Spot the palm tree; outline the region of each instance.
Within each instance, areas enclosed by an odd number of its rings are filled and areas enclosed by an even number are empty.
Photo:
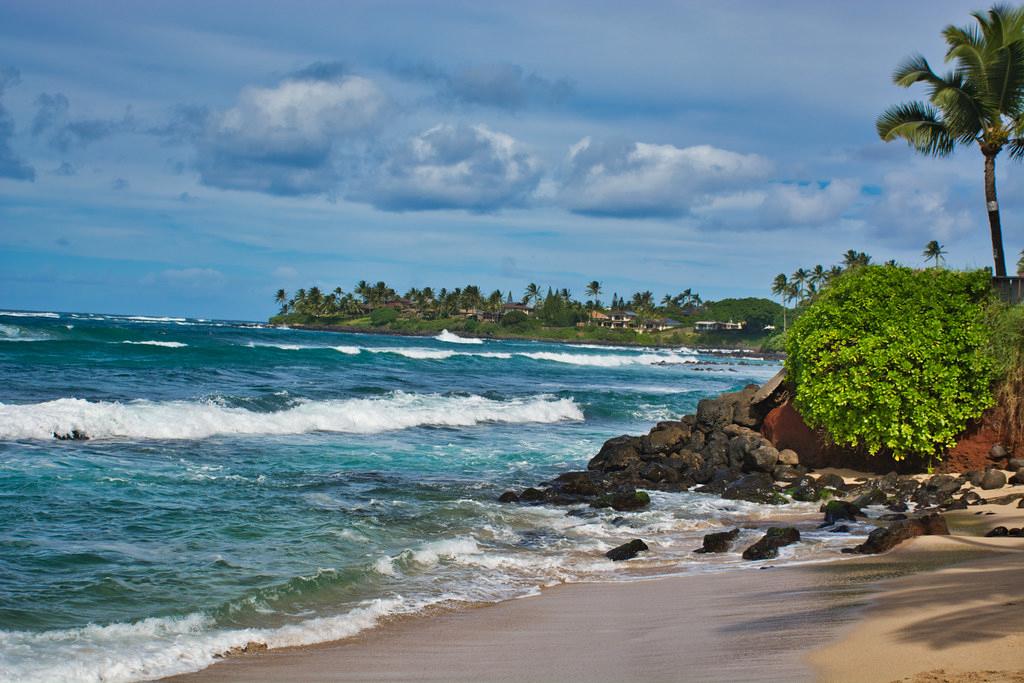
[[[821,264],[819,264],[814,267],[810,273],[809,278],[810,285],[813,290],[817,291],[821,289],[821,287],[827,283],[827,272]]]
[[[868,254],[851,249],[843,253],[843,265],[846,269],[850,269],[862,266],[866,266],[870,264],[871,258]]]
[[[286,312],[287,308],[287,300],[288,302],[287,294],[284,289],[279,289],[276,293],[274,298],[276,303],[280,305],[282,314]]]
[[[786,304],[788,300],[789,286],[789,282],[787,277],[784,273],[780,273],[774,277],[771,292],[781,298],[783,306],[784,318],[784,333],[787,328],[787,309]]]
[[[598,298],[601,293],[601,286],[599,282],[594,280],[587,284],[585,290],[587,295],[591,297],[594,301],[596,306],[600,306],[600,302]]]
[[[535,306],[541,297],[540,290],[536,283],[529,283],[524,291],[524,297],[523,301],[527,304],[531,303]]]
[[[943,256],[947,253],[941,244],[936,240],[930,240],[927,244],[922,254],[927,262],[929,260],[934,260],[935,264],[935,267],[939,267],[941,261],[943,260]]]
[[[919,153],[936,157],[949,156],[958,145],[977,144],[984,158],[985,195],[996,276],[1005,278],[1006,272],[995,180],[995,160],[1005,146],[1014,160],[1024,156],[1024,9],[996,5],[986,13],[972,13],[978,26],[946,27],[942,33],[948,47],[944,61],[955,63],[955,68],[944,76],[935,74],[923,56],[914,55],[898,66],[893,75],[894,82],[905,88],[922,82],[929,87],[929,102],[910,102],[890,107],[878,117],[876,124],[878,135],[886,142],[902,137]]]
[[[797,293],[797,298],[802,300],[805,296],[807,291],[806,286],[809,280],[810,274],[807,270],[801,267],[796,270],[790,277],[791,283]]]

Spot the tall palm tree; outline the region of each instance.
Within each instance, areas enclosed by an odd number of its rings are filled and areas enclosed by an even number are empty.
[[[286,312],[288,299],[287,294],[284,289],[279,289],[276,293],[274,298],[276,303],[281,306],[281,313]]]
[[[927,262],[929,260],[934,260],[935,267],[939,267],[940,263],[943,259],[943,256],[947,253],[941,244],[936,240],[930,240],[927,244],[922,254]]]
[[[596,306],[600,306],[600,301],[598,298],[600,295],[602,290],[600,282],[595,279],[587,284],[585,290],[587,295],[593,299]]]
[[[807,270],[801,267],[796,270],[790,277],[791,283],[797,293],[797,298],[802,300],[805,296],[807,291],[806,287],[809,280],[810,274]]]
[[[784,317],[784,333],[787,328],[787,307],[789,288],[789,282],[787,277],[784,273],[780,273],[774,277],[771,290],[773,294],[779,296],[782,301]]]
[[[929,156],[943,157],[952,153],[957,145],[977,144],[984,158],[985,195],[996,276],[1004,277],[1006,272],[995,178],[995,159],[1005,147],[1014,160],[1024,156],[1024,9],[998,5],[985,12],[972,13],[978,26],[945,27],[943,36],[948,47],[944,61],[954,63],[954,69],[943,76],[936,75],[922,55],[914,55],[897,67],[892,77],[896,84],[908,88],[917,83],[924,83],[929,89],[929,102],[910,102],[890,107],[878,117],[876,124],[878,135],[887,142],[899,138],[906,140],[916,151]]]
[[[843,253],[843,265],[846,269],[850,269],[862,266],[866,266],[870,264],[871,258],[868,254],[851,249]]]

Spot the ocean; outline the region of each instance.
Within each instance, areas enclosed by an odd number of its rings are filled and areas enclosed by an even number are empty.
[[[582,469],[608,437],[646,432],[655,422],[694,412],[698,399],[768,379],[778,370],[777,362],[691,349],[646,349],[461,338],[450,334],[421,338],[301,331],[250,323],[168,317],[3,311],[0,315],[0,679],[23,681],[135,681],[201,669],[227,650],[256,640],[277,648],[342,638],[372,627],[383,618],[524,596],[560,582],[628,580],[670,573],[737,570],[749,567],[736,556],[692,556],[704,532],[790,516],[804,527],[804,543],[784,549],[780,563],[833,559],[851,536],[814,531],[815,504],[794,504],[781,509],[690,493],[652,493],[652,509],[637,513],[498,504],[503,490],[536,484],[568,469]],[[610,563],[603,552],[632,538],[644,538],[652,550],[629,563]],[[748,528],[742,539],[756,540],[759,530]]]

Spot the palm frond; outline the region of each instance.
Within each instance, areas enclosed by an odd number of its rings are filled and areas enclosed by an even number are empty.
[[[988,70],[988,106],[996,113],[1013,117],[1020,113],[1024,104],[1021,93],[1024,88],[1024,44],[1019,40],[1015,40],[998,49],[990,62]]]
[[[921,102],[910,102],[890,107],[876,119],[876,128],[879,135],[886,143],[901,137],[919,152],[932,156],[946,156],[954,150],[958,139],[950,133],[935,107]]]
[[[1007,152],[1011,159],[1018,160],[1024,159],[1024,138],[1017,137],[1010,139],[1006,146]]]
[[[926,58],[919,54],[914,54],[899,64],[895,70],[892,77],[895,84],[905,88],[920,82],[924,82],[933,85],[942,80],[931,68]]]

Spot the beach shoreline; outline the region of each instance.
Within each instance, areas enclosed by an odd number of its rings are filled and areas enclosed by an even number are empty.
[[[544,590],[539,595],[492,604],[467,606],[390,620],[346,640],[226,657],[203,671],[164,679],[176,683],[297,680],[534,681],[624,681],[641,673],[646,681],[807,680],[889,681],[942,670],[950,681],[1009,680],[1024,670],[1024,615],[1016,590],[1024,570],[1024,538],[984,538],[982,532],[996,525],[1024,525],[1024,510],[1009,503],[947,513],[953,535],[920,537],[884,555],[785,566],[763,561],[739,570],[671,576],[625,582],[564,584]],[[941,643],[965,643],[954,649],[934,647],[935,627],[941,624]],[[971,614],[984,616],[986,641],[971,634],[980,624]],[[972,672],[997,671],[1002,678],[971,678]],[[893,609],[912,600],[913,609]]]

